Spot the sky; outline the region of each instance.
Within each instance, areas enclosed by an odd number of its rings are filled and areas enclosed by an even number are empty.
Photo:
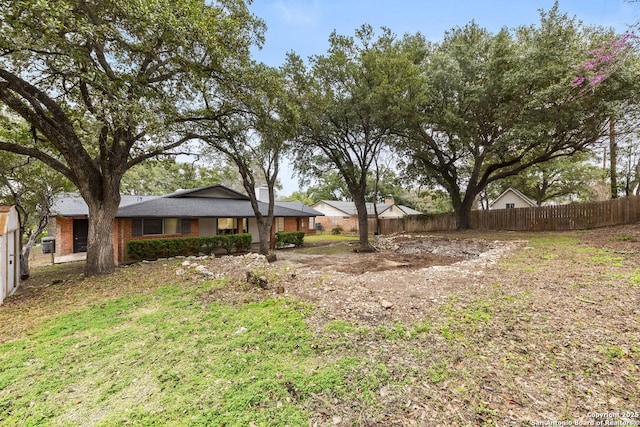
[[[343,35],[353,35],[355,30],[366,23],[377,29],[383,26],[390,28],[397,35],[420,32],[431,41],[441,41],[445,31],[473,21],[492,32],[496,32],[505,27],[512,28],[523,25],[536,25],[539,21],[539,10],[549,10],[554,6],[554,0],[364,0],[253,0],[250,10],[267,24],[263,49],[254,51],[254,59],[276,67],[284,63],[287,52],[293,51],[303,58],[326,53],[328,46],[328,37],[334,30]],[[640,21],[640,3],[630,3],[624,0],[559,0],[560,11],[575,17],[587,25],[611,27],[620,32],[624,32],[630,24]],[[297,179],[292,176],[291,167],[284,167],[280,174],[280,180],[283,185],[280,195],[288,195],[299,189]]]

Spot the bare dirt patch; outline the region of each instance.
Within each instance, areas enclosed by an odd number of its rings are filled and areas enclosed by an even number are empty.
[[[286,290],[289,295],[321,305],[324,318],[315,319],[321,323],[335,319],[356,320],[372,324],[377,324],[399,320],[416,320],[423,316],[426,309],[438,305],[447,299],[450,293],[473,282],[475,278],[480,276],[485,268],[494,264],[504,255],[524,245],[525,241],[488,241],[480,239],[462,239],[434,236],[417,236],[401,235],[388,238],[378,238],[374,245],[380,250],[374,253],[344,253],[332,255],[301,255],[294,252],[281,253],[276,264],[296,271],[296,279],[287,284]]]

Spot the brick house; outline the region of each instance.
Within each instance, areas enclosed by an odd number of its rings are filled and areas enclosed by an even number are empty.
[[[179,237],[211,236],[219,234],[252,233],[254,244],[259,241],[257,223],[249,198],[243,194],[221,185],[213,185],[195,189],[179,191],[162,197],[122,195],[120,207],[114,221],[112,238],[116,263],[126,260],[126,242],[132,240]],[[52,210],[49,227],[49,236],[55,236],[55,255],[59,256],[87,251],[88,209],[82,198],[77,194],[65,194],[56,201]],[[321,213],[301,204],[277,202],[274,208],[274,232],[283,231],[304,231],[310,235],[316,232],[309,224]],[[261,212],[266,214],[268,206],[264,201],[259,201]]]
[[[357,210],[354,202],[346,201],[341,201],[321,200],[310,207],[320,212],[325,215],[316,219],[316,223],[321,225],[321,229],[326,230],[330,230],[336,227],[341,227],[344,231],[357,232],[358,228],[358,219]],[[397,205],[392,197],[387,197],[383,203],[377,203],[375,207],[373,203],[366,203],[370,231],[374,231],[375,217],[376,210],[380,219],[393,218],[398,218],[410,215],[420,215],[420,212],[403,205]]]

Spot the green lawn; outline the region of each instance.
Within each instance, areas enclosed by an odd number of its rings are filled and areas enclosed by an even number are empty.
[[[4,425],[149,425],[272,425],[307,425],[313,400],[353,397],[369,385],[349,382],[348,376],[362,369],[362,362],[350,357],[320,357],[314,349],[319,346],[303,320],[312,307],[295,301],[268,300],[235,306],[203,301],[203,296],[231,285],[224,281],[209,281],[190,289],[175,285],[162,286],[150,295],[110,299],[90,307],[53,317],[29,332],[27,337],[0,345],[0,419]]]

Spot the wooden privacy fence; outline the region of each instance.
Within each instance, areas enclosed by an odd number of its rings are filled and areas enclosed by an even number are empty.
[[[607,201],[590,203],[526,208],[471,211],[471,225],[473,229],[488,230],[535,231],[557,231],[587,229],[626,224],[640,223],[640,196],[631,196]],[[455,214],[451,213],[430,215],[412,216],[396,219],[381,219],[381,234],[388,234],[402,232],[444,231],[456,229],[457,225]]]

